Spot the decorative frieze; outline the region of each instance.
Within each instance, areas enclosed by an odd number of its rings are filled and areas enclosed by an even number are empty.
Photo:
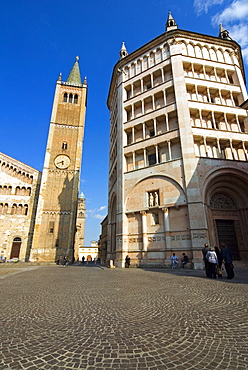
[[[73,213],[69,211],[43,211],[43,214],[49,214],[64,215],[69,215]]]
[[[177,235],[171,236],[171,239],[172,241],[177,240],[191,240],[191,236],[188,234],[184,234],[182,235]]]
[[[74,129],[78,130],[80,128],[77,126],[63,125],[59,124],[55,124],[54,123],[55,127],[64,128],[70,129]]]

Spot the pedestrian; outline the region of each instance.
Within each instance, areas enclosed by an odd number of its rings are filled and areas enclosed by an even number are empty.
[[[178,266],[178,258],[175,254],[174,252],[173,255],[169,258],[171,259],[172,269],[179,267]]]
[[[58,265],[61,266],[63,265],[63,258],[61,254],[58,261]]]
[[[184,266],[189,262],[189,260],[188,256],[184,253],[182,253],[183,259],[182,257],[181,264],[181,265],[184,270]]]
[[[234,269],[232,261],[232,252],[227,245],[223,244],[221,245],[223,260],[225,267],[227,275],[227,279],[231,279],[234,278],[235,274],[234,273]]]
[[[131,259],[130,258],[128,254],[125,259],[125,267],[128,268],[129,268]]]
[[[222,256],[222,252],[217,246],[213,249],[215,249],[215,252],[217,256],[218,262],[216,269],[216,271],[218,278],[222,278],[222,262],[223,258]]]
[[[202,250],[203,259],[205,267],[205,272],[207,277],[209,277],[208,265],[208,261],[207,260],[206,255],[209,250],[209,246],[206,242],[206,244],[204,244],[204,248]]]
[[[82,265],[84,265],[85,258],[86,257],[82,256]]]
[[[216,279],[216,267],[218,263],[218,259],[215,251],[214,248],[210,248],[210,249],[206,254],[206,258],[208,262],[208,277],[210,278],[214,277],[212,278]]]
[[[69,263],[67,256],[64,256],[63,263],[63,267],[68,267],[68,261]]]

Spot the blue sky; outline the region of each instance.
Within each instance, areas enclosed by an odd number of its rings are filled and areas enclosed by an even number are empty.
[[[107,212],[108,157],[109,141],[109,114],[106,104],[107,95],[113,67],[118,60],[122,41],[125,41],[128,52],[131,52],[164,32],[168,11],[171,11],[180,29],[218,36],[219,23],[229,30],[231,37],[241,44],[247,73],[248,57],[248,0],[231,1],[227,0],[183,0],[164,1],[160,0],[122,0],[89,1],[85,0],[14,0],[1,2],[0,70],[1,88],[0,111],[0,151],[42,171],[51,111],[56,79],[61,71],[65,81],[78,54],[82,78],[87,76],[89,90],[88,95],[83,161],[81,176],[81,188],[86,196],[87,217],[86,221],[85,244],[89,245],[91,240],[97,240],[100,233],[100,224]]]

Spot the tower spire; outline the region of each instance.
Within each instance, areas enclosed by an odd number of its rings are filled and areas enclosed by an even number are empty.
[[[120,59],[121,59],[127,56],[128,54],[125,44],[125,42],[122,42],[122,46],[120,52]]]
[[[76,56],[76,60],[73,66],[67,79],[65,84],[68,85],[81,86],[82,84],[80,72],[79,65],[79,58],[80,57]]]
[[[219,37],[224,39],[231,40],[233,39],[229,36],[229,32],[224,28],[222,24],[220,24],[219,27]]]
[[[166,32],[172,30],[176,29],[178,28],[177,24],[172,15],[170,11],[168,12],[168,16],[166,24]]]

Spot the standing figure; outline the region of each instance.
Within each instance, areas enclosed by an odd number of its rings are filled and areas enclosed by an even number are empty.
[[[210,278],[214,277],[212,278],[216,279],[216,267],[218,263],[218,259],[215,251],[214,248],[210,248],[210,249],[206,254],[206,258],[208,262],[208,277]]]
[[[131,260],[128,254],[125,259],[125,267],[128,268],[129,268],[130,264],[130,260]]]
[[[214,248],[217,256],[218,262],[216,270],[218,277],[218,278],[222,278],[222,271],[221,269],[223,257],[222,256],[222,251],[217,247]]]
[[[154,200],[153,195],[151,192],[149,195],[149,205],[150,207],[154,206]]]
[[[68,267],[68,263],[69,263],[67,256],[64,256],[63,263],[63,267]]]
[[[84,265],[85,258],[86,257],[82,256],[82,265]]]
[[[207,252],[209,251],[209,247],[207,243],[204,246],[203,250],[202,248],[203,259],[205,266],[205,272],[207,277],[209,277],[208,266],[208,262],[206,256]]]
[[[235,275],[234,272],[232,260],[232,252],[229,248],[229,247],[223,244],[221,245],[222,251],[223,260],[224,262],[227,275],[227,279],[231,279],[234,278]]]

